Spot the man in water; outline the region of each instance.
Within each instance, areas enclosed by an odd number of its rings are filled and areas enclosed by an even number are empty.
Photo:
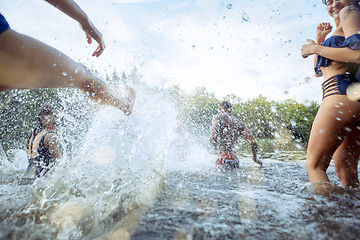
[[[214,149],[218,150],[219,154],[218,155],[217,166],[221,166],[232,169],[239,168],[239,161],[234,150],[233,149],[235,144],[238,140],[240,136],[246,138],[249,142],[251,146],[253,158],[253,161],[257,163],[262,167],[262,163],[257,157],[257,145],[256,141],[251,132],[247,129],[246,125],[237,119],[232,115],[232,108],[231,104],[227,101],[223,101],[219,107],[218,114],[214,116],[212,122],[212,126],[210,136],[210,142]]]

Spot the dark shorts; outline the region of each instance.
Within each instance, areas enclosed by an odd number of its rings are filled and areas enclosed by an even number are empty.
[[[1,13],[0,15],[0,34],[9,29],[10,28],[8,23],[7,22],[5,18]]]
[[[323,93],[323,99],[326,97],[333,95],[346,95],[346,91],[350,84],[351,84],[358,81],[356,78],[349,74],[338,74],[324,81],[322,85]]]
[[[227,152],[225,153],[219,154],[219,158],[218,158],[216,163],[217,167],[223,167],[227,169],[235,169],[239,168],[239,161],[234,153]]]

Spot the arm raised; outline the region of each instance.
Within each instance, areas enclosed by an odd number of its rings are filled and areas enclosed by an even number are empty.
[[[46,1],[60,10],[75,20],[79,23],[86,34],[86,37],[89,44],[91,44],[93,38],[99,45],[95,51],[92,55],[97,57],[101,55],[105,48],[105,45],[103,37],[99,30],[95,27],[86,14],[74,1],[70,0],[44,0]]]

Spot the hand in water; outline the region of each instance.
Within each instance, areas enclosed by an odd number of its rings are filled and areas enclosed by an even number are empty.
[[[256,159],[255,158],[254,162],[258,163],[262,168],[263,164],[261,160],[257,159]]]

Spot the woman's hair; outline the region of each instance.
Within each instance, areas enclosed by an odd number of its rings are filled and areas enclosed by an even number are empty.
[[[226,101],[224,101],[220,103],[220,108],[224,108],[225,109],[230,113],[232,112],[232,104],[231,106],[230,102]]]
[[[50,105],[46,104],[48,105],[45,105],[41,108],[39,113],[38,116],[39,125],[33,129],[35,130],[33,132],[30,136],[29,139],[30,141],[31,136],[35,136],[34,137],[45,128],[45,127],[40,117],[43,116],[47,116],[58,110],[54,106]]]
[[[360,6],[360,0],[350,0],[351,4],[352,4],[358,7]],[[323,4],[328,5],[326,4],[327,0],[322,0]]]
[[[58,110],[53,106],[51,105],[44,105],[41,109],[38,115],[39,125],[42,129],[44,127],[42,121],[40,117],[43,116],[43,117],[49,115],[54,112]]]

